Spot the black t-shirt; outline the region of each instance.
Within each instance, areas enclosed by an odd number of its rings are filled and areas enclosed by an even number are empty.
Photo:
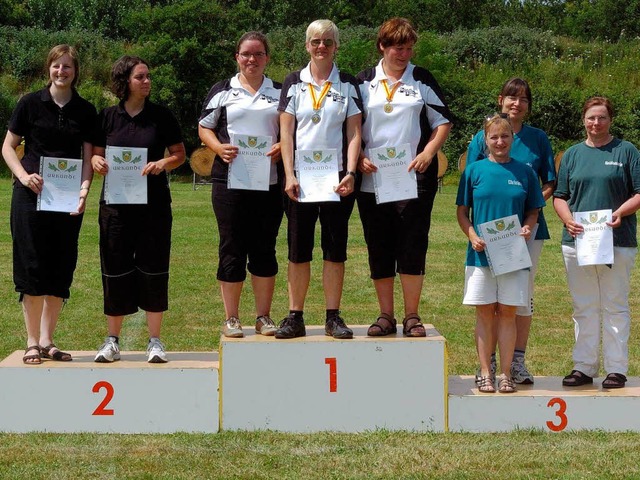
[[[134,117],[130,117],[124,107],[123,101],[118,105],[104,109],[99,115],[93,141],[94,146],[106,148],[106,146],[131,147],[147,148],[147,162],[153,162],[164,158],[165,148],[183,142],[181,130],[177,121],[173,114],[166,108],[147,100],[142,111]],[[156,175],[147,175],[148,199],[148,205],[170,203],[171,200],[166,172]]]
[[[91,141],[91,133],[95,124],[96,110],[92,104],[85,100],[74,90],[71,100],[64,107],[59,107],[53,100],[48,88],[25,95],[20,100],[13,113],[9,122],[9,131],[24,138],[25,142],[25,154],[21,161],[23,167],[29,174],[39,172],[40,156],[46,156],[60,158],[82,158],[82,143]]]

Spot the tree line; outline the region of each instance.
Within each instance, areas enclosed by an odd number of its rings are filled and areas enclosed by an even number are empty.
[[[305,65],[308,57],[304,49],[304,31],[310,20],[320,17],[333,19],[340,28],[342,45],[336,60],[341,69],[354,74],[378,61],[375,40],[378,25],[388,17],[399,15],[411,18],[420,33],[413,62],[431,70],[442,87],[454,115],[454,129],[444,149],[453,165],[484,117],[495,111],[499,87],[510,76],[522,76],[531,82],[534,98],[530,123],[548,132],[555,150],[561,150],[582,138],[580,115],[582,101],[594,93],[611,97],[618,112],[612,130],[617,135],[640,145],[640,75],[636,72],[640,57],[640,0],[622,2],[611,0],[562,1],[558,0],[434,0],[400,1],[340,0],[323,5],[321,12],[313,2],[246,0],[17,0],[0,0],[0,123],[6,127],[9,116],[21,94],[43,87],[46,80],[43,65],[47,51],[57,43],[71,43],[79,49],[81,64],[79,92],[99,109],[116,102],[108,90],[110,66],[123,53],[140,55],[150,63],[154,79],[152,98],[174,110],[184,130],[188,153],[199,145],[195,126],[204,97],[212,84],[235,73],[234,51],[237,38],[247,30],[260,29],[269,35],[273,54],[266,74],[277,80]]]

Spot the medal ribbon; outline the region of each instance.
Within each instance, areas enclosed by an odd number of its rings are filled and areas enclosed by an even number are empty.
[[[311,83],[309,83],[309,87],[312,101],[312,104],[314,111],[320,110],[322,102],[327,95],[332,85],[332,82],[325,82],[320,93],[320,97],[316,97],[315,89]]]
[[[386,79],[382,79],[381,82],[385,90],[386,94],[386,99],[388,103],[391,103],[394,95],[401,84],[400,80],[395,84],[392,90],[389,90],[388,84]]]

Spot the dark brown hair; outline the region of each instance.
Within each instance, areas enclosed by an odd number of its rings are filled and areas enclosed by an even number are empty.
[[[504,97],[508,96],[512,96],[517,97],[523,93],[528,100],[528,112],[531,112],[532,104],[532,95],[530,87],[527,81],[521,78],[517,77],[513,77],[505,82],[501,90],[500,95],[504,102]],[[502,107],[502,104],[499,105]]]
[[[112,67],[111,76],[112,83],[111,90],[120,100],[126,100],[129,95],[128,81],[132,71],[136,65],[143,64],[149,67],[148,63],[139,57],[135,56],[124,55],[117,60]]]
[[[238,41],[236,45],[236,49],[235,54],[240,53],[240,49],[241,45],[244,41],[248,41],[253,40],[260,41],[263,45],[266,55],[268,56],[270,52],[269,45],[267,38],[262,32],[255,31],[251,31],[242,35]]]

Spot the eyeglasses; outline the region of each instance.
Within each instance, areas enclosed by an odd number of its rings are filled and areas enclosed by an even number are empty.
[[[243,58],[243,59],[248,60],[252,57],[259,59],[266,57],[266,52],[258,52],[254,53],[244,52],[239,52],[238,55]]]
[[[591,116],[585,118],[586,123],[593,124],[597,121],[599,122],[597,123],[604,123],[609,121],[611,117],[605,116]]]
[[[518,101],[523,104],[527,104],[528,105],[530,103],[528,98],[527,97],[507,96],[506,95],[505,99],[511,102],[515,102],[514,103]]]
[[[327,47],[331,47],[334,45],[335,41],[332,39],[311,39],[309,43],[314,47],[318,47],[322,43]]]

